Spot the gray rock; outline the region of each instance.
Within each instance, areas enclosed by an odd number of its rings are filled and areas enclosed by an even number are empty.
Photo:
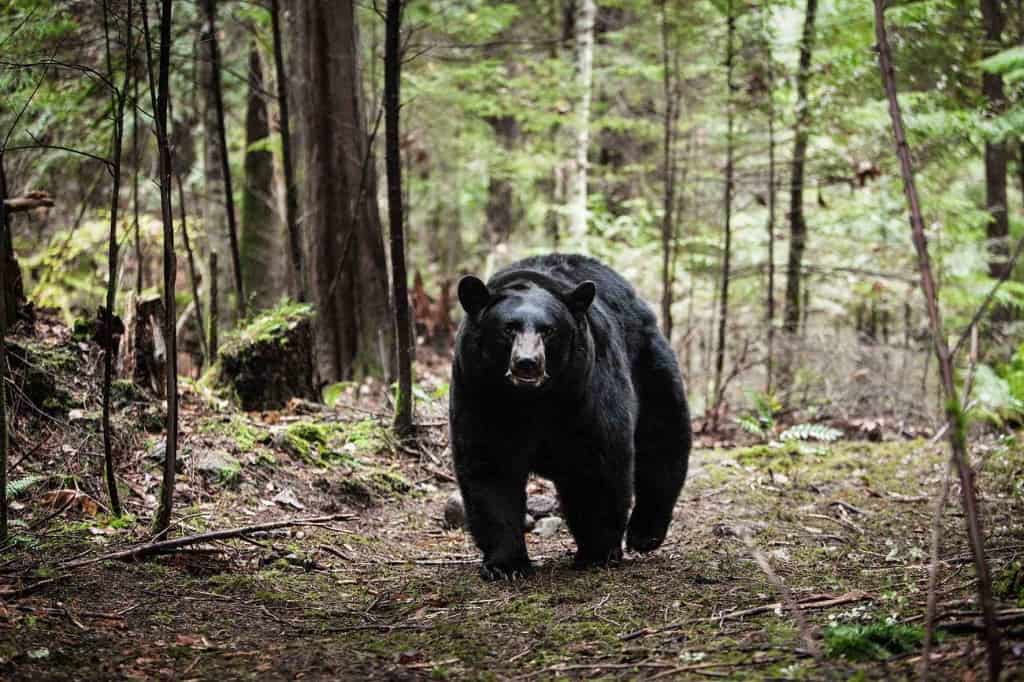
[[[563,521],[560,517],[554,516],[548,516],[538,520],[532,532],[537,535],[543,538],[548,538],[552,537],[559,532],[563,525]]]
[[[448,498],[445,504],[444,513],[444,527],[450,529],[464,528],[465,524],[465,513],[464,504],[461,495],[458,491],[454,491]]]
[[[241,478],[241,464],[236,458],[221,450],[209,450],[198,453],[195,463],[195,468],[203,477],[216,483],[227,485],[237,484]]]
[[[528,496],[526,505],[527,513],[539,520],[557,513],[559,508],[557,499],[553,495],[539,494]]]
[[[536,527],[536,522],[533,516],[528,513],[524,517],[524,526],[526,533],[531,531]]]

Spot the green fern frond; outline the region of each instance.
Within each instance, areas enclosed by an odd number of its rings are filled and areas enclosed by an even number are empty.
[[[820,424],[800,424],[792,427],[780,434],[779,439],[784,442],[791,440],[815,440],[823,442],[830,443],[835,441],[842,437],[843,431]]]

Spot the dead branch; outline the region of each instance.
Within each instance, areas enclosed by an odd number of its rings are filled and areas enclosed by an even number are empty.
[[[897,91],[892,57],[885,26],[885,0],[874,0],[875,27],[879,67],[888,102],[894,140],[908,206],[911,234],[917,256],[921,287],[927,307],[929,326],[940,371],[942,388],[946,405],[946,419],[954,425],[948,430],[951,459],[957,469],[961,485],[961,499],[978,582],[978,595],[985,626],[989,678],[999,680],[1002,664],[999,626],[995,618],[991,584],[975,487],[974,472],[968,460],[962,404],[957,393],[953,373],[953,359],[944,330],[935,280],[933,274],[909,146],[906,139]],[[923,661],[922,677],[927,676],[928,658]]]
[[[810,628],[801,608],[789,589],[773,570],[767,558],[755,544],[747,533],[741,533],[741,537],[751,554],[770,582],[781,595],[799,629],[807,650],[823,670],[829,670],[823,657],[819,646],[812,634]]]
[[[120,560],[139,559],[156,554],[164,553],[194,544],[236,538],[253,533],[292,526],[313,525],[349,518],[346,514],[336,514],[329,516],[286,520],[270,522],[237,528],[215,531],[141,545],[95,557],[70,562],[58,565],[62,569],[73,569],[108,560]]]
[[[4,207],[8,213],[14,213],[25,212],[39,208],[44,208],[53,207],[55,204],[54,200],[45,192],[31,192],[23,196],[9,198],[4,200]]]

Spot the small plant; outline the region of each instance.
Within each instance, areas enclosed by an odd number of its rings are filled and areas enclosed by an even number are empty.
[[[835,625],[827,627],[824,631],[825,649],[829,657],[860,661],[885,659],[914,650],[921,644],[924,634],[923,628],[886,622],[876,622],[864,625],[854,624]]]
[[[740,428],[762,439],[769,439],[775,431],[776,417],[782,409],[782,405],[772,393],[748,393],[748,397],[752,400],[754,407],[753,411],[739,417],[736,421]]]
[[[792,427],[780,434],[779,439],[783,442],[794,440],[814,440],[829,443],[833,442],[842,437],[843,431],[820,424],[800,424]]]
[[[45,481],[48,477],[39,475],[29,475],[22,478],[11,481],[6,484],[5,496],[7,500],[11,500],[20,496],[39,483]]]

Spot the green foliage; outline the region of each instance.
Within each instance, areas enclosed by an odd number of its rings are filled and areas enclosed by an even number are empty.
[[[737,424],[745,431],[761,438],[770,438],[774,431],[776,415],[781,411],[782,405],[774,394],[768,394],[760,392],[748,393],[748,397],[753,404],[753,410],[737,418]]]
[[[972,417],[1001,425],[1008,419],[1019,420],[1024,414],[1024,401],[1014,393],[1012,386],[1020,386],[1024,381],[1024,373],[1014,369],[1007,369],[1005,378],[1001,376],[988,364],[979,364],[976,368],[971,394],[971,400],[973,407],[970,411]]]
[[[915,650],[923,641],[924,631],[921,627],[880,622],[865,625],[857,624],[834,625],[826,627],[824,631],[825,651],[829,657],[858,661],[873,660],[882,660]]]
[[[793,426],[780,434],[779,439],[784,442],[792,440],[815,440],[827,443],[833,442],[842,437],[843,431],[820,424],[813,424],[807,423]]]
[[[20,496],[36,485],[47,480],[48,476],[36,475],[30,475],[7,482],[5,494],[7,500],[11,500]]]

